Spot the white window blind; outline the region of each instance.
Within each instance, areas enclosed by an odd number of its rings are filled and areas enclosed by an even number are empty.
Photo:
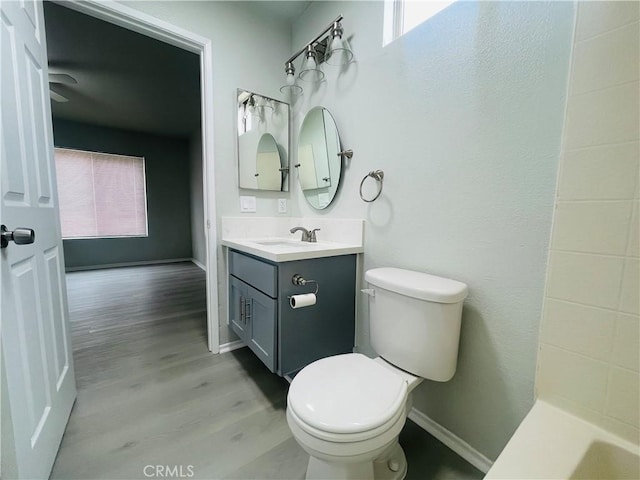
[[[147,224],[145,174],[145,162],[143,157],[126,156],[56,148],[55,155],[62,234],[64,239],[79,238],[91,238],[147,236]]]

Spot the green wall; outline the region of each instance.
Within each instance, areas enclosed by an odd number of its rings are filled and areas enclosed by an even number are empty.
[[[188,139],[168,137],[85,124],[54,118],[54,145],[60,147],[116,154],[140,156],[145,157],[148,220],[148,238],[75,239],[63,241],[66,268],[89,267],[112,264],[192,258],[190,209],[189,146]]]
[[[314,218],[365,218],[365,252],[362,269],[395,266],[455,279],[467,283],[470,293],[464,304],[457,372],[450,382],[425,381],[413,391],[413,408],[464,441],[488,460],[495,459],[533,404],[538,337],[565,107],[574,17],[573,2],[528,2],[458,1],[392,43],[382,47],[384,1],[312,2],[293,25],[292,51],[340,14],[356,60],[346,68],[323,66],[326,81],[316,90],[308,87],[294,109],[293,132],[297,132],[308,109],[321,104],[334,116],[343,146],[355,150],[354,158],[345,164],[341,188],[331,206],[319,212],[309,207],[298,187],[292,188],[291,215],[305,217],[312,226]],[[357,192],[363,175],[376,168],[384,171],[384,189],[379,199],[370,204],[361,201]],[[359,296],[357,348],[369,355],[376,354],[369,344],[369,324],[365,296]],[[297,154],[294,134],[292,159]]]

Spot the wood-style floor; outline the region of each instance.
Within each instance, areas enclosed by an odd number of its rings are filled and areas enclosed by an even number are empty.
[[[209,354],[206,342],[205,277],[202,271],[190,263],[175,264],[67,273],[67,284],[78,395],[51,477],[58,479],[126,479],[165,478],[300,479],[304,477],[308,457],[291,436],[285,417],[287,382],[272,373],[246,348],[219,355]],[[482,474],[408,420],[400,439],[409,460],[409,479],[463,479],[482,478]]]

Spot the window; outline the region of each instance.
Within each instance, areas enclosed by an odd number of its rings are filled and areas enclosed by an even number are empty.
[[[143,157],[117,155],[59,148],[55,148],[55,156],[62,234],[63,239],[147,236],[147,224],[145,177],[145,162]]]
[[[433,1],[427,0],[385,0],[384,13],[384,21],[383,46],[398,38],[435,15],[456,1],[454,0]]]

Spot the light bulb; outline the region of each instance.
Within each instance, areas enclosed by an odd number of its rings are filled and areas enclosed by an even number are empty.
[[[307,69],[315,69],[317,68],[317,64],[315,58],[316,57],[311,55],[309,56],[308,56],[306,64]]]

